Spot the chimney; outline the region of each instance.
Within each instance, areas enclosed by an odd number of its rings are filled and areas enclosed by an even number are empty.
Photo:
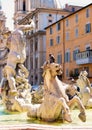
[[[68,4],[65,4],[65,8],[68,8]]]

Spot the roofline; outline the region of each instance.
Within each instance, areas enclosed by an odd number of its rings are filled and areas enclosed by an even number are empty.
[[[62,18],[59,20],[50,25],[45,28],[46,29],[55,24],[61,21],[62,20],[63,20],[69,17],[74,14],[75,14],[80,11],[92,5],[92,3],[88,4],[90,5],[85,6],[82,8],[68,15],[63,18]]]
[[[32,15],[40,11],[45,10],[43,11],[49,10],[47,11],[51,10],[49,11],[55,11],[53,12],[58,11],[67,13],[71,12],[63,9],[59,9],[49,8],[36,8],[36,9],[29,13],[22,19],[19,21],[19,24],[21,24],[23,20],[24,21],[26,18],[27,20],[30,16],[34,16]]]
[[[44,30],[38,30],[38,31],[30,35],[27,35],[27,38],[33,37],[39,34],[40,35],[45,35],[46,33],[46,31]]]

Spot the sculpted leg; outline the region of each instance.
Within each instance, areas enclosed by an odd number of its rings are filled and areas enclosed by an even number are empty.
[[[69,121],[67,122],[72,122],[72,121],[69,108],[67,104],[66,103],[65,99],[64,98],[60,98],[61,103],[64,111],[63,112],[63,116],[64,120]]]
[[[19,69],[20,67],[19,74],[19,75],[23,77],[24,76],[26,78],[28,78],[29,73],[26,67],[22,64],[18,64]]]
[[[81,99],[83,103],[84,106],[87,107],[89,99],[90,99],[90,90],[87,86],[83,91],[82,93],[81,91]]]
[[[78,109],[79,107],[80,113],[78,116],[84,123],[86,121],[85,108],[82,102],[78,96],[74,96],[69,102],[68,105],[71,109],[72,106],[75,106],[77,104]]]
[[[17,91],[15,81],[15,71],[12,67],[8,66],[5,66],[4,70],[6,74],[6,77],[8,81],[10,89],[10,93],[14,95],[18,94],[17,93]]]

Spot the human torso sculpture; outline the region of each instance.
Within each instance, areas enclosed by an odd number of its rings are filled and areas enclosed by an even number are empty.
[[[31,103],[31,96],[30,92],[31,86],[28,82],[28,76],[29,72],[28,71],[24,65],[24,63],[26,59],[26,44],[24,40],[23,34],[23,30],[30,30],[34,28],[33,22],[32,25],[21,25],[21,27],[13,31],[9,37],[7,38],[6,45],[9,50],[7,61],[6,65],[3,70],[4,74],[4,79],[1,84],[2,88],[2,96],[3,102],[5,105],[7,110],[13,111],[17,110],[18,111],[22,111],[19,108],[20,99],[21,100],[25,103]]]
[[[7,80],[8,80],[11,93],[14,94],[14,93],[17,94],[16,85],[15,78],[16,74],[16,70],[15,70],[18,64],[23,64],[26,59],[26,48],[25,44],[26,45],[23,39],[23,32],[20,30],[15,30],[7,40],[7,43],[6,44],[10,51],[9,52],[8,56],[7,63],[4,69],[6,73]]]
[[[23,33],[22,31],[17,29],[18,30],[15,30],[7,40],[7,44],[6,44],[9,48],[10,51],[8,57],[11,57],[7,59],[7,65],[12,64],[13,67],[16,68],[16,64],[19,63],[24,63],[24,62],[26,59],[26,43],[24,42]]]

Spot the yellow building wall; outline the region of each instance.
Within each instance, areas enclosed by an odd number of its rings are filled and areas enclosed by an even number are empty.
[[[77,48],[79,48],[80,52],[85,51],[86,51],[86,46],[89,45],[92,50],[92,5],[91,5],[86,8],[84,8],[81,10],[74,13],[63,19],[62,19],[46,29],[46,59],[48,60],[49,53],[52,53],[55,57],[56,60],[57,58],[57,54],[60,52],[62,55],[62,59],[63,75],[63,80],[67,80],[68,79],[68,75],[67,77],[66,72],[67,68],[69,73],[73,70],[77,68],[79,68],[79,71],[86,67],[89,67],[89,76],[91,77],[90,80],[92,83],[92,63],[90,64],[86,64],[78,65],[77,66],[76,61],[73,60],[73,51]],[[70,51],[70,62],[67,63],[64,61],[65,57],[65,52],[69,49]],[[91,23],[91,32],[89,33],[85,33],[85,26],[87,23]],[[61,36],[61,40],[60,44],[57,44],[56,42],[56,38],[59,34]],[[61,25],[61,29],[58,31],[56,30],[56,26],[59,21]],[[87,19],[86,16],[86,9],[89,9],[89,15],[90,15]],[[70,39],[68,40],[66,40],[66,32],[69,32],[69,35]],[[50,41],[51,37],[54,41],[54,42],[53,46],[50,46]],[[78,37],[75,37],[75,29],[78,28]],[[77,13],[78,17],[78,21],[76,24],[75,18]],[[66,26],[66,22],[67,18],[69,23],[68,27]],[[52,28],[53,32],[54,33],[50,34],[50,27]]]
[[[51,52],[55,57],[56,60],[58,58],[56,57],[58,53],[61,53],[63,55],[63,43],[62,38],[63,40],[63,35],[62,30],[63,32],[62,27],[63,29],[63,25],[61,22],[61,30],[59,31],[56,30],[56,25],[53,25],[52,29],[53,27],[53,32],[54,33],[50,34],[50,29],[47,29],[46,34],[46,58],[48,61],[49,55]],[[56,41],[57,36],[60,36],[61,40],[60,38],[60,42],[59,45]],[[53,39],[53,46],[50,46],[50,39]],[[63,56],[61,57],[63,58]],[[61,59],[63,60],[65,59]]]
[[[86,10],[87,8],[80,11],[72,15],[65,19],[64,18],[64,22],[65,34],[68,31],[70,34],[70,38],[67,42],[65,39],[65,52],[68,49],[70,49],[71,57],[69,58],[71,58],[69,63],[65,63],[65,70],[64,70],[65,72],[67,68],[69,71],[70,73],[70,71],[75,69],[76,68],[80,68],[79,70],[83,69],[85,67],[89,67],[89,75],[92,77],[92,71],[91,67],[92,69],[92,64],[79,65],[78,66],[74,60],[73,62],[73,53],[74,49],[79,48],[80,52],[85,51],[86,49],[86,45],[90,44],[90,48],[92,49],[92,16],[91,18],[92,14],[92,6],[89,7],[90,13],[90,17],[86,18]],[[87,23],[91,23],[91,32],[89,33],[85,33],[85,26]],[[78,28],[79,30],[79,34],[77,38],[75,36],[75,28]],[[77,13],[78,15],[78,20],[77,24],[75,21],[75,17]],[[66,27],[66,20],[67,18],[69,22],[69,25],[70,26]],[[66,80],[67,78],[67,77],[65,73],[63,74],[65,74],[64,77]],[[92,83],[92,78],[89,79],[91,80]]]

